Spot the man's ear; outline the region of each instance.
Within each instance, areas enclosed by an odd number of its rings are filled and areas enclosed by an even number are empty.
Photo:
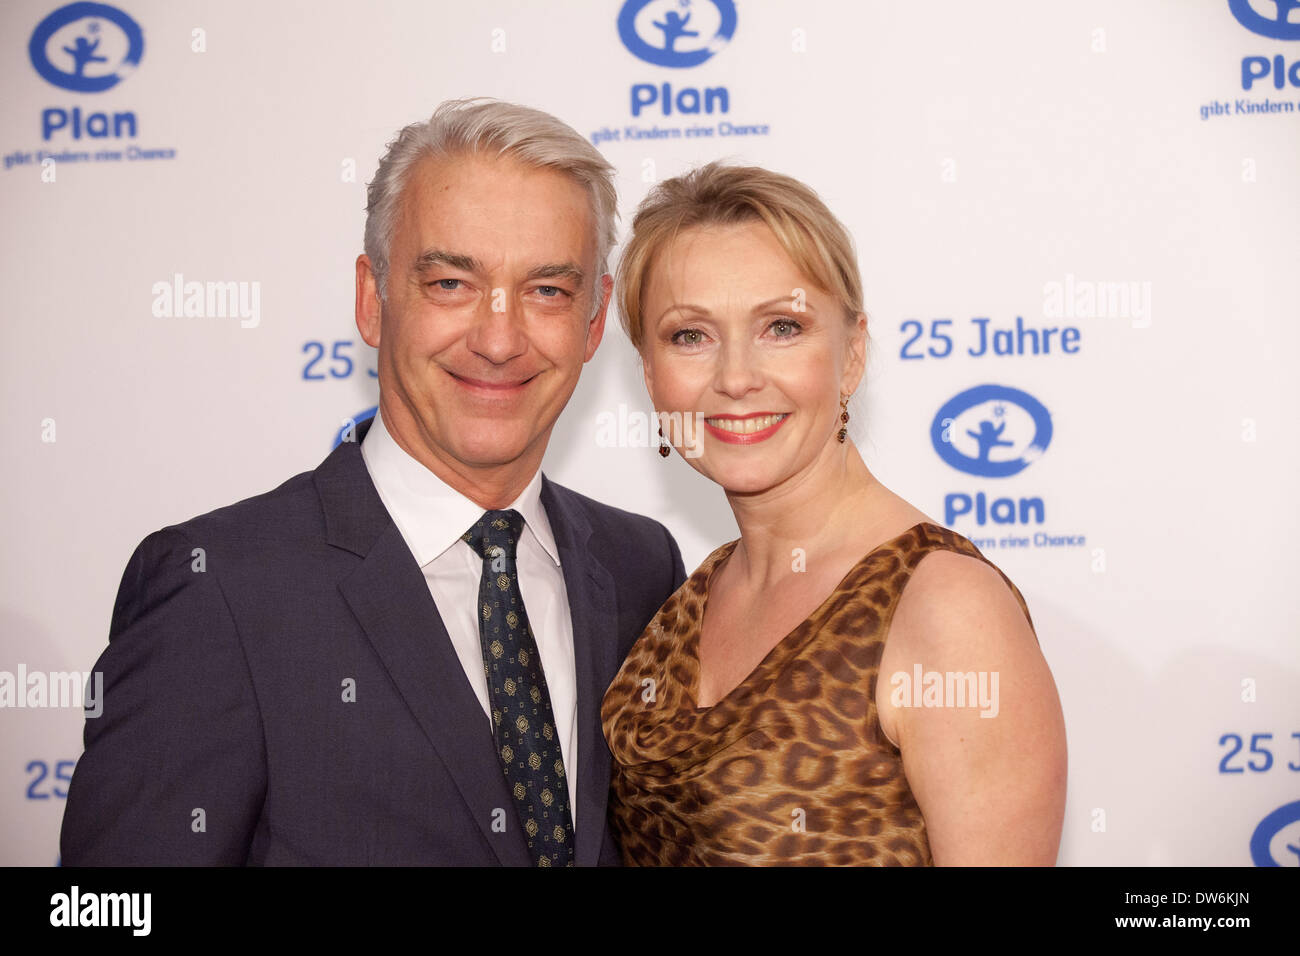
[[[357,257],[355,265],[356,274],[355,293],[355,319],[358,330],[363,340],[372,347],[378,348],[380,341],[382,310],[382,301],[379,295],[377,279],[367,255],[363,254]]]
[[[583,363],[590,361],[602,339],[606,321],[606,317],[613,286],[613,278],[607,274],[601,277],[601,299],[599,308],[588,324],[586,349]]]

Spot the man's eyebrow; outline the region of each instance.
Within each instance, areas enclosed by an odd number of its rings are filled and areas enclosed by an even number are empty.
[[[576,283],[582,283],[584,279],[584,274],[581,268],[572,262],[548,264],[535,267],[528,272],[526,279],[561,278],[567,278]]]
[[[424,252],[417,258],[415,266],[416,272],[421,274],[439,266],[447,266],[471,273],[478,273],[482,271],[480,263],[473,256],[442,250],[432,249]],[[529,271],[525,278],[531,280],[553,278],[567,278],[577,283],[581,283],[586,275],[579,266],[571,262],[561,262],[536,266]]]
[[[437,266],[449,266],[467,272],[473,273],[480,271],[480,264],[473,256],[435,249],[424,251],[416,260],[415,267],[416,273],[424,273]]]

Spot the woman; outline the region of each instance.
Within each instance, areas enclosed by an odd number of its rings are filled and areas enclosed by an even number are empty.
[[[646,386],[663,422],[703,416],[703,434],[672,428],[666,438],[697,471],[723,487],[741,537],[716,549],[667,602],[636,643],[604,698],[601,721],[614,759],[610,814],[628,864],[1054,864],[1061,834],[1066,780],[1066,734],[1057,693],[1020,591],[965,538],[937,524],[876,480],[847,436],[847,403],[864,376],[868,335],[852,239],[811,189],[788,177],[757,168],[712,164],[658,185],[640,206],[619,270],[617,291],[626,330],[641,355]]]

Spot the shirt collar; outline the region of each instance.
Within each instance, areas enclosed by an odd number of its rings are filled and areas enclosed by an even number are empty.
[[[484,515],[485,509],[447,484],[398,445],[386,428],[377,409],[372,425],[361,443],[362,456],[379,495],[421,568],[458,543],[463,534]],[[542,474],[539,468],[522,492],[507,508],[519,511],[532,535],[555,564],[560,564],[556,543],[540,497]]]

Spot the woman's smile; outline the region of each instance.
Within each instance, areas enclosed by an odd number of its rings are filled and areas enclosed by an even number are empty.
[[[737,444],[750,444],[762,441],[772,436],[790,416],[790,413],[776,413],[764,412],[745,416],[722,415],[705,417],[705,424],[710,434],[725,442]]]

